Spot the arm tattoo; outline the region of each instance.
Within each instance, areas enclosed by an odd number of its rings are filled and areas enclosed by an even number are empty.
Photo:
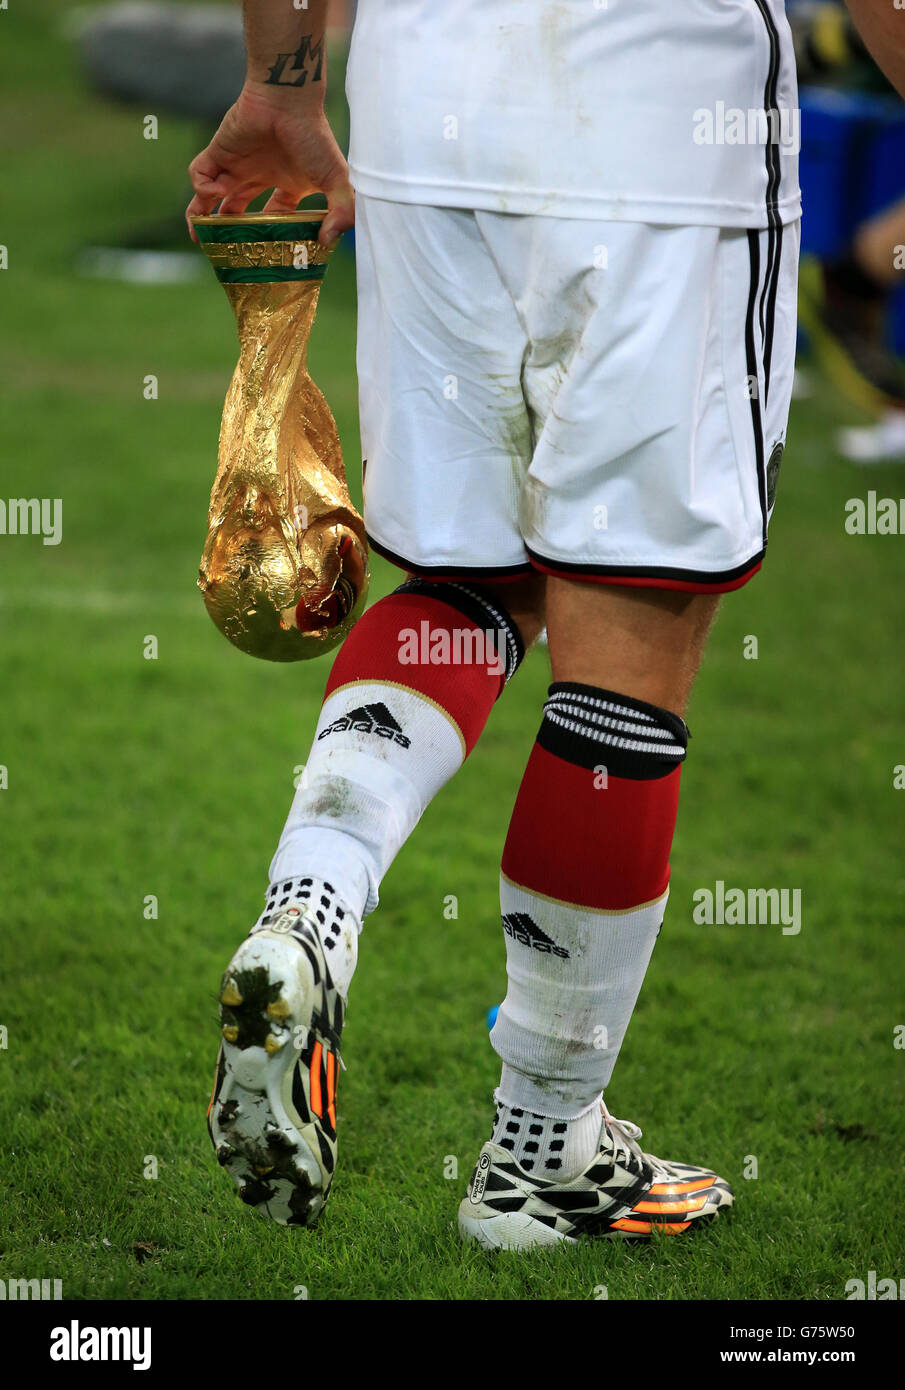
[[[309,75],[312,83],[321,81],[324,55],[324,38],[322,34],[317,42],[313,44],[311,33],[301,36],[300,45],[295,52],[279,53],[265,80],[266,84],[277,85],[305,86]],[[313,71],[309,72],[306,61],[314,64]]]

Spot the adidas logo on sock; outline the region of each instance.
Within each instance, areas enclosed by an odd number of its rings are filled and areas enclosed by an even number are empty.
[[[545,934],[526,912],[516,912],[502,915],[502,924],[504,932],[515,940],[541,952],[550,953],[562,958],[570,958],[568,950],[557,946],[550,937]]]
[[[402,731],[401,727],[384,703],[380,702],[353,709],[327,726],[318,736],[319,741],[330,734],[352,731],[375,734],[379,737],[392,740],[404,749],[410,747],[410,740]]]

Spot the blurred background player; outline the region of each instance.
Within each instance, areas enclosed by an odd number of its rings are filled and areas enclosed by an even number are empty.
[[[841,428],[836,435],[840,452],[852,462],[863,464],[905,460],[905,374],[890,344],[890,299],[905,282],[905,198],[861,224],[842,254],[821,264],[821,280],[805,280],[802,287],[802,316],[818,362],[831,381],[857,405],[878,417],[875,424]]]
[[[895,91],[871,57],[844,5],[827,0],[804,0],[789,7],[802,95],[804,140],[802,180],[805,191],[805,251],[816,245],[819,254],[802,260],[800,317],[818,366],[844,398],[873,418],[873,423],[839,429],[835,438],[840,452],[852,462],[863,464],[905,460],[905,378],[895,348],[905,324],[905,302],[897,293],[905,284],[905,112]],[[809,100],[820,101],[828,88],[837,96],[836,115],[842,126],[832,157],[843,166],[836,207],[829,209],[807,196],[812,160],[815,174],[829,152],[808,147]],[[875,157],[885,162],[879,197],[865,173]],[[879,157],[873,151],[888,128],[899,129],[898,145],[890,144]],[[848,227],[841,236],[824,223]],[[854,139],[844,139],[846,128],[854,132]],[[873,207],[865,216],[864,203]]]

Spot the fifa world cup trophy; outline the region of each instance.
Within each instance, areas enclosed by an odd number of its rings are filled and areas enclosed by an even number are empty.
[[[211,495],[208,530],[198,581],[208,611],[218,628],[239,650],[268,660],[290,661],[318,656],[340,643],[364,608],[368,585],[368,553],[363,521],[351,503],[334,419],[320,391],[307,374],[307,347],[323,277],[332,248],[320,246],[317,239],[323,212],[302,211],[298,213],[195,217],[196,234],[231,302],[238,328],[240,355],[224,404],[219,443],[218,469]]]

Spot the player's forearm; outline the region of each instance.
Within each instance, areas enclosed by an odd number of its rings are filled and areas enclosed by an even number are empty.
[[[326,85],[326,44],[327,0],[306,0],[304,7],[296,7],[292,0],[243,0],[243,10],[247,57],[246,87],[254,89],[259,95],[281,100],[323,103]]]
[[[896,7],[892,0],[846,0],[848,9],[865,45],[878,65],[900,94],[905,98],[905,11]]]

